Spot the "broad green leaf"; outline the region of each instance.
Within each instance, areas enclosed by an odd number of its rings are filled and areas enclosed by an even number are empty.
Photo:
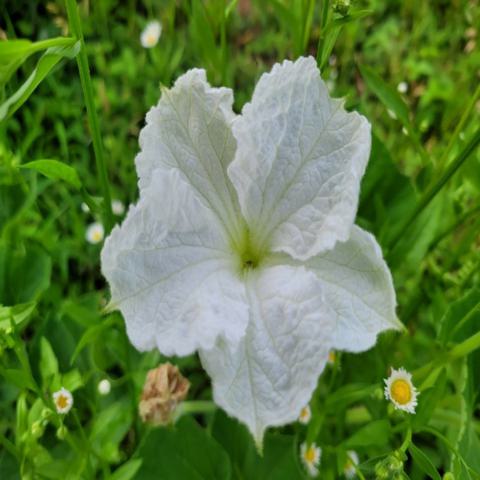
[[[26,248],[19,251],[13,251],[12,248],[0,247],[0,303],[7,305],[12,305],[30,302],[36,299],[50,284],[50,279],[52,264],[50,256],[41,248],[34,245],[27,245]],[[6,249],[5,256],[1,251]]]
[[[383,419],[374,421],[357,430],[352,436],[345,441],[344,446],[348,449],[362,448],[367,446],[376,445],[381,446],[385,445],[388,441],[391,429],[388,421]]]
[[[62,374],[61,384],[59,386],[64,386],[68,390],[72,392],[82,387],[84,384],[83,378],[78,369],[74,369],[63,375]]]
[[[238,478],[251,479],[258,478],[264,480],[299,480],[304,478],[298,467],[297,455],[295,443],[295,438],[291,436],[274,434],[267,432],[264,441],[263,455],[260,457],[257,451],[252,438],[245,426],[241,424],[236,420],[227,416],[221,409],[216,411],[212,429],[212,435],[224,448],[228,454],[232,463],[232,471],[238,474],[232,478]]]
[[[184,417],[172,428],[157,428],[150,431],[139,452],[139,456],[143,461],[142,465],[135,478],[139,480],[176,480],[180,479],[197,480],[229,480],[231,476],[231,469],[229,460],[227,455],[220,445],[201,428],[191,417]]]
[[[442,480],[438,472],[433,464],[427,455],[421,450],[412,443],[411,443],[408,449],[410,453],[415,464],[426,474],[433,480]]]
[[[21,389],[29,389],[34,390],[32,379],[30,375],[23,370],[19,369],[0,369],[0,375],[4,377],[7,382],[12,384]]]
[[[461,333],[473,325],[478,326],[480,321],[480,288],[474,286],[466,295],[452,303],[449,307],[440,321],[440,326],[438,334],[438,338],[443,345],[450,341],[456,341],[463,340],[467,337]]]
[[[62,180],[68,183],[77,189],[80,189],[82,184],[75,169],[72,167],[56,160],[44,159],[27,162],[26,164],[20,165],[20,168],[32,169],[40,173],[49,178],[56,180]]]
[[[34,311],[36,306],[36,302],[31,302],[27,303],[11,306],[4,306],[0,305],[0,329],[6,329],[10,327],[10,322],[12,319],[16,326],[16,327],[20,329],[26,326],[31,316]]]
[[[48,387],[49,383],[54,376],[58,374],[58,361],[56,356],[49,342],[45,337],[41,337],[40,342],[40,361],[39,365],[40,371],[42,378],[44,387]]]
[[[29,77],[19,89],[0,106],[0,121],[4,120],[13,114],[30,96],[36,88],[52,69],[61,59],[66,58],[72,59],[77,55],[80,48],[80,41],[73,45],[66,47],[52,47],[47,50],[38,61],[37,65]]]
[[[125,463],[115,471],[112,475],[108,477],[108,480],[131,480],[135,475],[143,463],[141,459],[132,459]]]
[[[65,47],[73,45],[75,42],[74,38],[62,37],[55,38],[44,40],[33,43],[29,40],[25,39],[16,39],[4,41],[1,42],[0,55],[0,86],[6,83],[17,68],[19,68],[31,54],[44,50],[51,47]]]
[[[121,458],[119,448],[122,440],[130,428],[132,420],[131,402],[122,400],[115,403],[98,413],[94,419],[90,435],[90,442],[100,456],[110,463],[118,463]]]
[[[340,388],[327,397],[325,408],[330,411],[337,411],[363,399],[371,396],[379,386],[377,385],[355,384],[350,384]]]
[[[409,118],[409,111],[408,107],[402,98],[396,90],[385,82],[374,70],[366,66],[359,66],[359,68],[363,78],[369,87],[381,101],[387,109],[391,110],[407,129],[411,129],[411,124]]]

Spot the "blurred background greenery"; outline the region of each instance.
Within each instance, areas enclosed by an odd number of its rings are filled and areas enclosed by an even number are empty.
[[[398,297],[398,315],[408,329],[407,335],[384,335],[376,348],[362,355],[342,354],[322,376],[311,408],[320,420],[307,428],[296,424],[268,434],[262,460],[244,429],[220,412],[182,420],[176,430],[150,430],[137,420],[137,403],[146,372],[161,360],[159,353],[139,354],[129,344],[119,315],[100,315],[109,295],[99,269],[100,245],[86,242],[87,226],[101,217],[80,207],[88,194],[94,205],[101,193],[76,61],[66,58],[57,63],[19,110],[0,114],[0,301],[1,361],[0,404],[0,478],[291,479],[304,478],[297,448],[307,434],[323,447],[322,478],[340,478],[347,448],[359,452],[364,478],[375,478],[374,466],[400,448],[408,428],[414,432],[414,445],[405,459],[403,478],[436,478],[450,470],[459,478],[480,478],[479,359],[472,355],[445,356],[479,330],[480,314],[480,153],[474,148],[458,169],[448,172],[478,133],[480,114],[480,51],[479,46],[480,4],[477,0],[395,1],[347,1],[275,0],[143,1],[81,0],[79,4],[112,197],[127,205],[138,198],[134,160],[146,111],[160,98],[160,85],[170,86],[175,78],[191,67],[204,67],[212,84],[233,87],[237,113],[249,99],[257,79],[275,62],[305,54],[317,57],[331,93],[368,117],[374,129],[372,156],[363,184],[358,223],[377,235],[394,276]],[[71,34],[63,1],[0,0],[0,34],[3,40],[21,38],[38,41]],[[411,420],[391,412],[380,391],[389,367],[402,365],[414,372],[423,388],[417,415]],[[43,421],[44,397],[63,383],[75,393],[75,418],[65,418],[69,441],[59,441],[56,420]],[[56,159],[74,167],[85,191],[18,166],[37,159]],[[196,357],[175,360],[192,384],[190,399],[210,399],[209,381]],[[11,97],[34,70],[40,51],[27,58],[7,81],[0,71],[2,103]],[[162,31],[158,44],[148,50],[141,45],[140,34],[149,20],[161,21]],[[108,377],[113,389],[106,397],[97,391],[98,381]],[[8,331],[12,315],[17,325],[15,332]]]

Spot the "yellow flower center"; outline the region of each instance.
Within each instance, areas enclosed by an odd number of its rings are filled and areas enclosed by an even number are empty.
[[[57,398],[56,403],[58,407],[58,408],[63,409],[67,407],[68,405],[68,399],[67,397],[63,395],[59,395]]]
[[[333,364],[334,363],[336,359],[336,355],[334,351],[330,351],[328,355],[328,358],[329,362]]]
[[[100,231],[94,231],[92,235],[92,239],[96,242],[97,242],[101,241],[102,237],[102,235]]]
[[[149,45],[154,45],[156,41],[156,36],[152,33],[148,33],[146,39],[146,43]]]
[[[304,456],[307,463],[314,463],[315,459],[315,449],[311,445],[306,451]]]
[[[308,411],[307,407],[305,407],[301,410],[300,416],[303,420],[304,419],[308,417]]]
[[[390,388],[391,397],[398,403],[402,405],[406,404],[411,401],[412,395],[411,388],[409,384],[406,380],[400,379],[396,379],[392,384]]]

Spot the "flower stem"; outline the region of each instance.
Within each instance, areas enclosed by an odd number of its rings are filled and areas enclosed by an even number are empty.
[[[424,210],[441,190],[449,180],[465,162],[480,143],[480,129],[478,129],[468,143],[446,169],[439,179],[428,188],[427,189],[420,199],[415,209],[403,224],[398,233],[391,242],[389,246],[389,252],[391,253],[410,226]]]
[[[91,132],[97,172],[102,192],[104,202],[103,209],[103,222],[108,233],[114,225],[114,218],[111,205],[111,198],[105,160],[98,119],[95,107],[93,89],[84,39],[76,0],[66,0],[66,4],[70,30],[73,35],[80,41],[81,48],[77,58],[77,63],[86,107],[89,126]]]

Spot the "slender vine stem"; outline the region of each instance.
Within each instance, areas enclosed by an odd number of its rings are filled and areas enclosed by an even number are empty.
[[[397,234],[391,242],[389,246],[389,252],[391,253],[410,226],[418,217],[441,190],[452,176],[455,174],[468,158],[473,151],[477,148],[480,143],[480,129],[478,129],[470,140],[461,151],[445,170],[443,174],[426,190],[420,199],[415,209],[403,224]]]
[[[111,198],[106,166],[98,118],[95,107],[93,88],[90,73],[87,54],[76,0],[66,0],[66,4],[70,30],[73,35],[80,41],[81,48],[77,58],[77,63],[86,107],[89,126],[91,132],[97,172],[104,202],[103,209],[104,216],[103,221],[108,233],[114,225],[114,218],[111,203]]]

